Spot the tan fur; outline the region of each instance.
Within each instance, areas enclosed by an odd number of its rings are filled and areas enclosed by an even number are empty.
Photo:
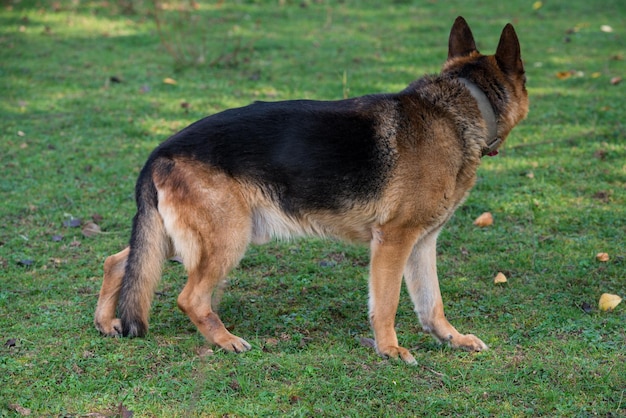
[[[129,247],[127,247],[119,253],[107,257],[104,264],[104,275],[95,314],[95,323],[96,327],[102,334],[112,336],[118,335],[122,332],[120,320],[115,318],[115,312],[117,305],[120,287],[123,278],[129,251]]]

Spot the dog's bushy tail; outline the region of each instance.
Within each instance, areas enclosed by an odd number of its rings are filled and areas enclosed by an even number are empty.
[[[158,199],[149,163],[141,172],[136,188],[137,212],[133,220],[132,233],[130,241],[130,250],[123,280],[120,291],[118,306],[118,312],[122,325],[122,332],[124,336],[133,337],[141,337],[146,334],[148,327],[148,320],[153,294],[162,274],[162,265],[165,259],[169,254],[169,242],[162,219],[157,209]]]

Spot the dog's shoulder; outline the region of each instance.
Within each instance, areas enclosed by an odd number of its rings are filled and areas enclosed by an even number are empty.
[[[486,139],[484,130],[480,122],[480,112],[472,96],[457,78],[444,75],[430,75],[419,79],[397,94],[398,110],[404,123],[411,127],[402,131],[411,133],[397,139],[413,146],[436,146],[433,142],[441,144],[445,140],[455,141],[463,152],[465,156],[474,160],[480,158],[480,150]],[[442,138],[440,128],[446,126],[447,138]]]

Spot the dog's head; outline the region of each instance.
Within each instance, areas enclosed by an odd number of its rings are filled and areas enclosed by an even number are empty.
[[[467,23],[464,18],[458,17],[453,24],[449,39],[449,45],[448,58],[443,67],[442,74],[457,78],[462,78],[468,80],[480,88],[487,97],[493,108],[497,121],[497,131],[498,137],[504,140],[516,124],[526,117],[529,107],[528,94],[525,86],[526,80],[519,41],[513,26],[509,23],[503,29],[495,55],[483,55],[477,50],[473,35]]]

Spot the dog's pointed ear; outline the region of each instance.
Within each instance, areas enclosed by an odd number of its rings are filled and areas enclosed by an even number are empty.
[[[455,21],[451,29],[449,40],[449,46],[448,59],[459,57],[469,56],[473,52],[477,50],[473,35],[467,23],[463,17],[459,16]]]
[[[519,73],[523,73],[524,69],[521,57],[521,51],[519,41],[515,31],[511,24],[507,24],[504,28],[502,32],[495,56],[497,62],[502,71],[509,74]]]

